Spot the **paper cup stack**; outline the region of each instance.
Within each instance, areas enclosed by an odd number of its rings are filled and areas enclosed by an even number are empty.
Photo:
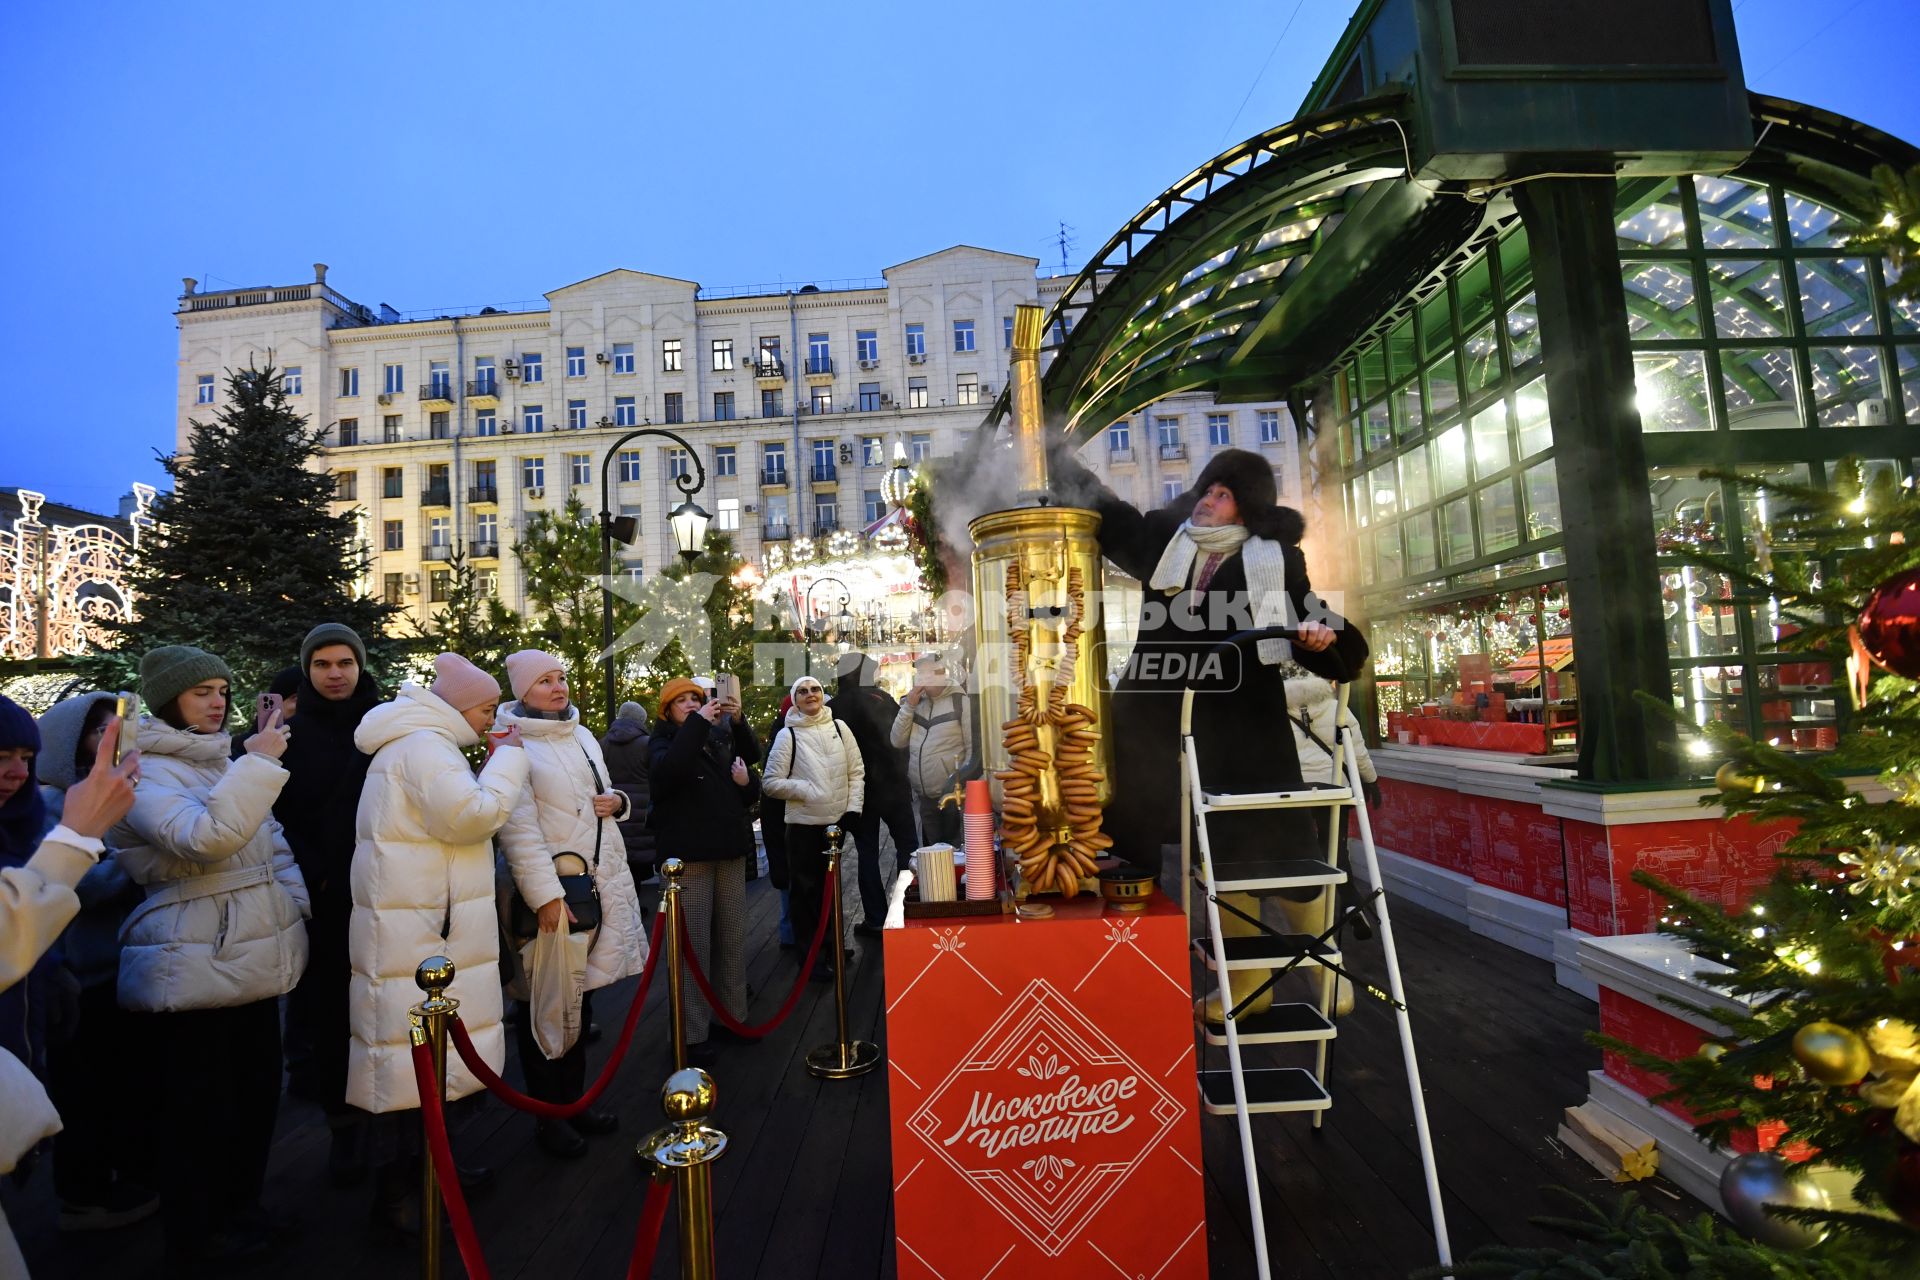
[[[967,901],[989,901],[995,896],[994,857],[994,821],[989,784],[985,779],[967,782],[963,823],[967,876]]]
[[[914,857],[920,889],[920,899],[925,902],[949,902],[954,900],[956,893],[954,849],[947,843],[938,843],[916,850]]]

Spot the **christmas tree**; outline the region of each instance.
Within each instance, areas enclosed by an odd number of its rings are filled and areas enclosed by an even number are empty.
[[[505,657],[525,646],[523,620],[504,605],[495,593],[482,587],[480,576],[468,561],[463,548],[456,548],[447,562],[450,576],[444,606],[430,614],[427,623],[416,628],[422,638],[441,650],[457,653],[491,674],[503,677]]]
[[[108,624],[119,634],[116,649],[86,660],[86,674],[100,688],[133,687],[141,656],[159,645],[192,644],[224,658],[234,673],[236,701],[265,688],[275,672],[298,661],[301,640],[318,622],[342,622],[360,633],[369,646],[369,664],[381,675],[392,648],[383,637],[394,608],[359,592],[370,558],[353,512],[332,512],[333,478],[319,466],[322,433],[289,406],[279,371],[270,364],[228,373],[225,404],[210,422],[191,420],[186,451],[160,458],[174,486],[152,505],[155,527],[145,535],[130,578],[139,616],[134,621]]]
[[[530,516],[512,550],[521,563],[531,617],[525,639],[554,654],[566,664],[571,700],[585,723],[596,734],[606,731],[604,681],[600,657],[603,646],[600,523],[576,496],[570,496],[560,511],[542,510]],[[639,604],[616,594],[614,601],[614,636],[618,636],[639,617]]]
[[[787,690],[777,685],[761,685],[754,683],[755,645],[760,642],[783,644],[792,640],[789,634],[773,630],[756,630],[752,595],[741,572],[745,567],[726,534],[710,535],[700,555],[690,562],[683,560],[663,571],[663,576],[673,581],[706,574],[717,580],[697,615],[671,619],[676,632],[692,634],[704,629],[706,644],[695,643],[694,649],[708,654],[708,663],[697,672],[678,638],[649,667],[648,674],[655,689],[674,676],[729,672],[741,678],[743,712],[756,728],[767,723]],[[685,608],[687,603],[674,594],[649,608]]]

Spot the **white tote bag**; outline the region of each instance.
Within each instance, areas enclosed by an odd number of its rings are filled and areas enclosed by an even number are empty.
[[[592,932],[570,933],[563,928],[539,933],[522,947],[521,954],[530,989],[528,1013],[537,1045],[549,1060],[559,1059],[572,1047],[581,1032],[581,1011]]]

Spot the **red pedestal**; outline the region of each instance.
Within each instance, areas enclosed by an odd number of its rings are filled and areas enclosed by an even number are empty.
[[[884,935],[898,1273],[903,1280],[987,1276],[1110,1277],[1116,1275],[1205,1280],[1207,1265],[1186,917],[1160,894],[1141,916],[1106,912],[1098,898],[1058,904],[1052,920],[917,920]]]

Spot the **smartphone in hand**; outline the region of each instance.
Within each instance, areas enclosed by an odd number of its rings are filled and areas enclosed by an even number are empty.
[[[716,678],[716,693],[719,699],[736,707],[741,705],[741,686],[739,676],[731,673],[719,673]]]
[[[259,732],[265,729],[282,710],[284,703],[283,695],[268,692],[258,695],[256,708],[255,731]]]
[[[116,767],[122,763],[127,755],[132,753],[137,735],[134,725],[141,713],[141,700],[138,692],[122,691],[116,694],[115,713],[121,723],[121,729],[116,741],[113,762]]]

